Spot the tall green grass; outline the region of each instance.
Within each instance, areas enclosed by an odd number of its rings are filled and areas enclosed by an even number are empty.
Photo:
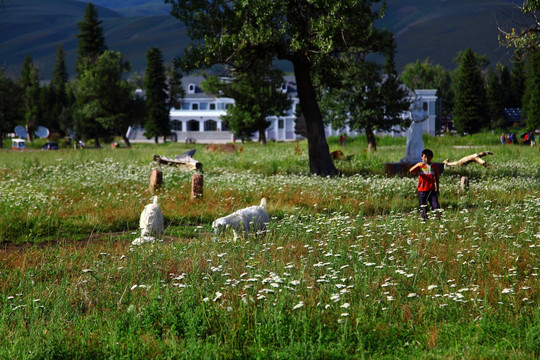
[[[344,175],[326,179],[308,174],[307,143],[269,143],[266,147],[249,143],[234,153],[208,152],[198,143],[195,158],[204,164],[204,198],[191,201],[191,173],[152,163],[153,153],[173,157],[191,148],[185,144],[135,145],[133,149],[69,150],[54,152],[1,152],[0,217],[0,358],[32,359],[93,358],[254,358],[267,359],[300,358],[537,358],[540,354],[539,270],[540,242],[540,153],[536,147],[499,145],[485,134],[467,138],[424,138],[425,145],[435,150],[435,161],[454,160],[477,151],[490,150],[495,154],[485,158],[490,167],[476,165],[445,170],[441,178],[442,213],[423,224],[417,217],[416,178],[384,177],[384,163],[398,161],[404,154],[405,139],[379,138],[378,152],[370,153],[363,138],[349,139],[346,148],[330,137],[330,150],[341,149],[349,159],[335,162]],[[234,241],[231,232],[214,238],[210,224],[217,217],[260,201],[263,196],[267,198],[271,222],[265,235]],[[157,167],[163,171],[164,185],[158,194],[165,219],[165,240],[131,247],[131,243],[138,235],[138,216],[153,195],[147,190],[151,170]],[[466,193],[458,187],[462,175],[470,176],[470,188]]]

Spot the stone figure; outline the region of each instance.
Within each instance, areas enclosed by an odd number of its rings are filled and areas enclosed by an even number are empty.
[[[422,131],[423,123],[429,116],[423,108],[423,102],[422,97],[417,97],[410,108],[410,116],[412,121],[410,126],[406,133],[407,138],[405,156],[401,161],[403,163],[416,163],[420,161],[421,152],[424,148],[422,137]]]

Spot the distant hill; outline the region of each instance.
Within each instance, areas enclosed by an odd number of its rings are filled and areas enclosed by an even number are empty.
[[[18,75],[27,53],[31,53],[35,64],[40,67],[40,79],[50,79],[55,60],[55,55],[58,44],[63,44],[69,73],[73,76],[76,57],[78,40],[75,35],[79,32],[76,24],[82,20],[87,3],[73,0],[49,0],[45,1],[25,0],[10,0],[4,2],[4,7],[0,9],[0,66],[4,66],[9,74]],[[162,50],[165,61],[170,61],[176,56],[181,55],[189,40],[186,34],[184,25],[170,15],[134,16],[126,17],[113,10],[97,6],[99,19],[103,20],[104,31],[108,48],[115,51],[120,51],[130,61],[133,71],[143,71],[146,66],[146,52],[153,45]]]
[[[510,49],[499,47],[497,21],[502,25],[509,23],[509,16],[516,13],[512,0],[387,0],[388,8],[386,15],[380,22],[379,26],[386,27],[395,34],[398,47],[396,62],[399,68],[413,61],[429,59],[432,63],[441,65],[449,69],[453,69],[457,66],[452,61],[458,52],[469,47],[478,54],[486,54],[492,63],[508,63],[511,53]]]
[[[506,63],[509,59],[509,51],[498,46],[496,19],[503,22],[507,21],[506,13],[512,11],[512,0],[387,0],[388,9],[385,18],[377,24],[396,33],[398,48],[396,62],[399,70],[408,63],[429,58],[431,62],[452,69],[456,66],[452,61],[458,52],[468,47],[480,54],[486,54],[493,63],[499,62]],[[69,73],[73,76],[77,47],[77,22],[82,20],[87,1],[69,0],[8,0],[0,10],[0,66],[4,66],[8,72],[18,77],[25,55],[29,52],[40,69],[40,79],[50,79],[54,64],[57,45],[63,43]],[[106,43],[109,49],[122,52],[131,63],[133,71],[143,71],[146,66],[146,52],[152,45],[162,49],[165,61],[170,61],[181,54],[189,41],[182,23],[168,14],[170,5],[165,5],[163,0],[93,0],[98,9],[98,17],[103,20]],[[285,62],[280,64],[286,70],[292,70]]]

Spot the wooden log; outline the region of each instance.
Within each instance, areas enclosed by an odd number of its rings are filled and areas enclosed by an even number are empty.
[[[481,158],[487,155],[492,155],[494,154],[490,151],[486,151],[482,152],[466,156],[462,158],[457,161],[451,162],[447,159],[443,161],[444,166],[447,167],[460,166],[464,166],[472,162],[475,162],[483,166],[488,166],[488,164],[482,159]]]
[[[195,173],[192,177],[192,179],[191,200],[202,198],[203,194],[203,175],[199,173]]]
[[[175,166],[183,170],[189,170],[187,171],[193,170],[202,171],[202,163],[188,156],[184,156],[179,158],[173,159],[163,156],[156,155],[153,156],[153,161],[154,161],[160,164]]]

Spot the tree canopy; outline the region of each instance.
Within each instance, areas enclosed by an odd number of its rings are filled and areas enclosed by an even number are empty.
[[[108,132],[124,136],[132,121],[131,109],[133,94],[132,87],[123,77],[130,68],[129,64],[119,52],[106,51],[98,58],[96,63],[83,71],[77,84],[77,94],[79,125],[79,131],[82,137],[95,138],[99,147],[99,138]],[[125,142],[128,147],[130,142]]]
[[[76,24],[80,32],[76,35],[79,40],[78,43],[78,57],[76,65],[79,75],[86,65],[97,62],[98,57],[107,49],[103,32],[102,20],[98,19],[98,13],[96,7],[92,3],[88,3],[84,15],[83,20]]]
[[[286,111],[290,109],[292,103],[287,94],[281,90],[283,83],[283,72],[276,68],[272,68],[269,61],[259,61],[252,64],[250,68],[238,73],[225,81],[216,76],[211,76],[202,84],[204,90],[214,94],[218,94],[235,99],[235,106],[229,109],[223,119],[236,138],[244,139],[252,137],[254,132],[258,132],[259,138],[262,144],[266,144],[266,130],[270,124],[266,117],[285,115]]]
[[[535,53],[530,54],[526,68],[526,75],[527,73],[525,92],[523,98],[523,115],[526,120],[527,129],[532,131],[533,130],[540,129],[540,51],[536,51]]]
[[[373,8],[381,1],[375,0],[346,0],[338,1],[314,0],[164,0],[172,6],[171,14],[186,24],[188,35],[197,43],[187,49],[185,59],[187,64],[193,68],[209,67],[215,64],[226,64],[234,68],[242,69],[258,59],[265,58],[269,55],[292,63],[297,84],[299,99],[306,122],[310,171],[315,174],[324,175],[332,175],[338,173],[330,157],[324,130],[324,124],[313,84],[313,72],[318,68],[324,68],[330,63],[340,61],[340,54],[352,47],[371,49],[379,37],[385,36],[386,31],[375,28],[374,21],[382,16],[384,7],[379,11]]]
[[[455,95],[455,101],[453,111],[454,126],[459,133],[475,133],[484,127],[488,125],[489,121],[486,93],[483,80],[481,74],[481,69],[476,56],[469,47],[464,53],[460,65],[456,71],[454,87]]]
[[[150,139],[154,137],[156,144],[159,136],[166,136],[170,134],[169,99],[167,92],[167,83],[166,72],[161,51],[157,47],[153,47],[147,51],[147,67],[144,82],[146,101],[146,109],[145,136]]]
[[[409,108],[408,92],[399,79],[395,70],[394,58],[395,44],[392,39],[388,41],[383,41],[379,44],[381,53],[386,55],[386,62],[382,64],[366,59],[368,52],[357,48],[351,49],[342,56],[341,62],[343,66],[335,68],[338,73],[333,75],[337,81],[333,84],[321,78],[321,105],[327,122],[331,124],[334,129],[340,129],[346,126],[353,130],[365,132],[370,150],[376,150],[375,130],[389,130],[394,126],[403,123],[401,113]],[[325,71],[324,78],[329,79]]]

